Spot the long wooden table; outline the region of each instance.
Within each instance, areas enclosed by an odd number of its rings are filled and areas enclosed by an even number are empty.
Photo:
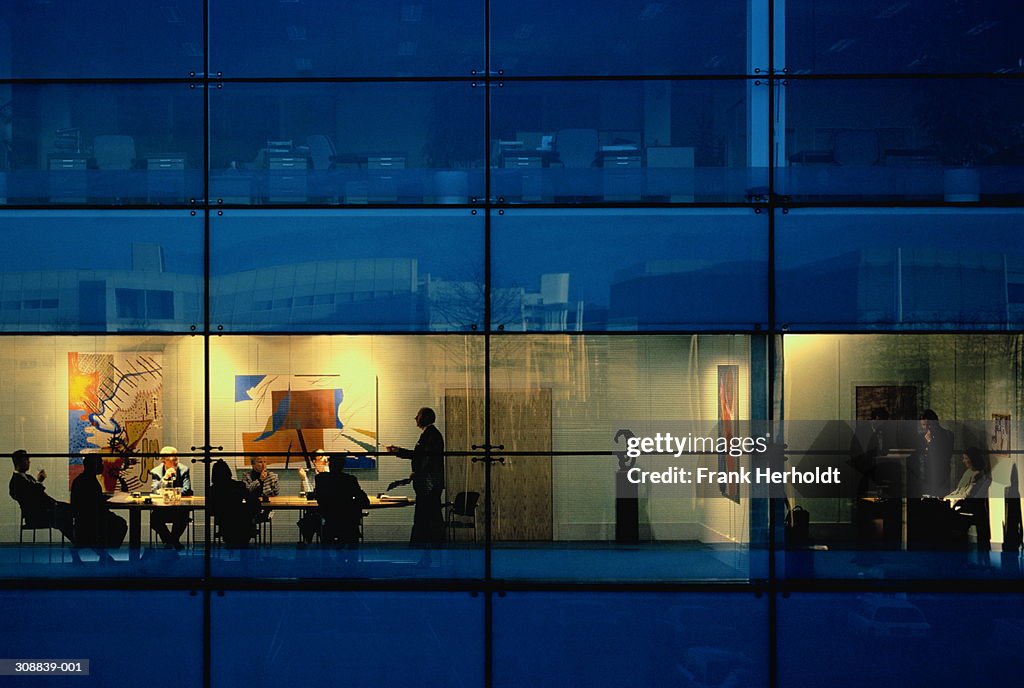
[[[142,512],[163,509],[181,509],[191,511],[205,509],[206,503],[203,496],[182,497],[178,503],[166,504],[161,496],[154,494],[145,494],[136,498],[127,493],[116,493],[106,502],[111,509],[124,510],[128,512],[128,544],[129,550],[137,551],[141,549],[142,532],[141,523]],[[300,510],[316,508],[319,502],[296,496],[274,496],[262,501],[262,508],[269,510]],[[409,506],[415,503],[414,499],[371,497],[369,506],[363,508],[372,509],[395,508]]]

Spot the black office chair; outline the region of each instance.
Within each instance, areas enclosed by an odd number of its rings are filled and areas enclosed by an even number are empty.
[[[476,510],[481,494],[477,492],[460,492],[455,496],[454,501],[443,504],[446,509],[446,523],[449,535],[449,541],[454,541],[454,533],[456,529],[472,529],[474,541],[476,536]]]
[[[48,531],[49,544],[53,544],[52,527],[49,523],[29,519],[19,502],[21,517],[19,533],[19,545],[24,544],[24,535],[25,531],[32,531],[32,543],[35,544],[37,540],[37,531],[45,529]],[[63,544],[63,533],[62,535],[61,544]]]

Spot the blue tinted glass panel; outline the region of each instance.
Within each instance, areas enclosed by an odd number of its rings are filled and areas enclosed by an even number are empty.
[[[494,599],[494,686],[531,686],[542,673],[547,684],[565,686],[627,685],[768,686],[768,601],[750,594],[512,593]],[[617,637],[625,642],[601,641]]]
[[[65,676],[50,678],[34,677],[5,678],[8,685],[44,686],[60,685],[72,681],[81,685],[129,688],[140,685],[141,674],[146,674],[145,684],[157,688],[201,685],[203,672],[202,623],[202,596],[186,591],[152,591],[139,592],[66,590],[62,591],[5,591],[0,594],[0,607],[3,611],[0,627],[6,646],[5,654],[11,658],[89,660],[89,676],[72,678]],[[127,660],[136,647],[143,647],[146,653],[166,654],[167,648],[173,648],[174,670],[154,670]],[[168,620],[168,623],[154,623],[154,619]],[[159,667],[166,660],[151,662]]]
[[[314,203],[349,204],[467,203],[483,195],[484,132],[483,86],[466,83],[346,83],[342,84],[229,84],[213,93],[211,108],[211,195],[214,200],[238,204],[296,204]]]
[[[345,2],[326,0],[285,1],[281,0],[219,0],[210,4],[211,34],[211,64],[213,72],[233,77],[423,76],[469,76],[482,73],[484,66],[484,2],[477,0],[451,0],[441,3],[388,0]]]
[[[657,75],[750,73],[747,62],[748,0],[727,0],[710,3],[671,3],[628,0],[611,3],[551,3],[540,0],[499,0],[491,2],[492,69],[510,75]],[[754,57],[761,62],[750,67],[766,65],[766,58]]]
[[[790,330],[853,329],[1003,329],[1024,323],[1024,304],[1018,292],[1024,281],[1024,244],[1021,240],[1022,213],[1010,210],[820,210],[800,209],[778,214],[776,229],[776,262],[777,318]]]
[[[878,682],[890,685],[1011,685],[1019,681],[1019,663],[1016,659],[1024,617],[1024,600],[1019,595],[1001,594],[793,594],[778,600],[778,676],[780,686],[819,686],[825,676],[829,685],[850,688]]]
[[[768,146],[752,123],[767,115],[752,104],[754,91],[767,93],[767,87],[744,81],[671,81],[615,82],[509,82],[492,93],[491,128],[492,194],[506,202],[644,202],[743,201],[765,193],[766,171],[759,153]]]
[[[414,685],[473,688],[483,685],[484,635],[483,597],[464,593],[350,593],[304,592],[282,593],[264,591],[258,592],[230,592],[212,598],[211,686],[282,684],[295,685],[316,685],[337,676],[345,685],[376,685],[383,681],[391,685]],[[252,634],[238,630],[252,624],[254,615],[275,632]]]
[[[230,331],[277,330],[305,331],[328,330],[381,330],[468,331],[483,325],[484,217],[466,209],[430,211],[316,211],[263,213],[230,210],[212,220],[211,251],[211,322]]]
[[[173,0],[166,2],[139,2],[135,0],[106,0],[101,3],[93,3],[41,0],[9,0],[0,7],[0,35],[4,36],[4,49],[0,54],[0,78],[188,77],[191,73],[203,71],[203,0]]]
[[[1024,151],[1019,124],[1024,115],[1024,82],[1012,80],[923,79],[791,81],[781,92],[785,103],[785,128],[777,147],[777,191],[798,200],[902,200],[968,202],[982,200],[1019,200],[1024,194]]]
[[[777,61],[777,67],[785,64],[791,74],[936,73],[1010,72],[1019,70],[1021,54],[1019,37],[1024,29],[1024,18],[1017,4],[1009,0],[977,0],[970,2],[937,2],[930,0],[848,2],[844,0],[787,0],[785,23],[785,62]],[[777,45],[784,44],[780,34]]]
[[[767,323],[767,219],[751,210],[700,211],[651,210],[579,211],[513,210],[492,218],[492,325],[509,331],[648,330],[711,328],[750,329]]]
[[[187,84],[60,84],[48,85],[14,84],[0,86],[0,98],[7,102],[5,131],[9,143],[0,150],[0,200],[9,204],[100,204],[104,205],[183,204],[202,195],[203,107],[202,91]]]
[[[0,253],[0,331],[110,331],[141,330],[187,331],[203,322],[203,220],[185,211],[8,211],[0,214],[0,241],[19,250]]]

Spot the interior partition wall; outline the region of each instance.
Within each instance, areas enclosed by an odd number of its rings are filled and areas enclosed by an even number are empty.
[[[228,0],[74,3],[16,0],[0,9],[0,342],[0,450],[26,449],[50,496],[66,502],[87,453],[107,453],[100,480],[129,529],[123,546],[106,550],[69,546],[57,525],[26,522],[16,500],[0,502],[0,605],[10,658],[84,658],[97,685],[204,685],[321,681],[340,672],[352,681],[467,686],[558,684],[794,686],[878,680],[906,683],[1015,678],[1022,620],[1019,499],[1024,275],[1020,241],[1024,159],[1018,12],[1013,4],[802,0],[643,2]],[[301,469],[320,452],[341,455],[367,495],[413,496],[408,463],[385,450],[417,442],[416,411],[431,406],[446,440],[445,502],[476,501],[438,547],[409,542],[416,506],[376,501],[361,520],[359,547],[336,549],[304,541]],[[770,459],[786,469],[838,468],[844,488],[767,490],[756,486],[626,485],[625,469],[659,470],[661,457],[627,457],[622,438],[679,425],[714,434],[731,421],[773,439]],[[968,447],[988,455],[986,507],[956,542],[921,542],[900,462],[866,473],[857,450],[879,405],[891,412],[894,461],[910,457],[921,438],[917,415],[932,408],[951,437],[946,480],[954,488]],[[180,552],[162,547],[151,506],[125,495],[147,490],[163,446],[175,446],[198,499],[210,494],[211,465],[222,460],[240,480],[262,459],[292,502],[266,502],[252,547],[227,547],[207,510],[189,510]],[[140,628],[146,648],[176,646],[183,673],[123,668]],[[763,458],[703,452],[692,461],[708,470],[758,467]]]

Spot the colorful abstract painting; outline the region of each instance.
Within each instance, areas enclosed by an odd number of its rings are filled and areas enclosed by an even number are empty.
[[[253,428],[241,433],[243,452],[264,455],[269,466],[296,468],[304,464],[304,454],[323,450],[329,452],[378,452],[376,394],[375,383],[350,381],[356,393],[347,392],[342,386],[343,378],[336,374],[318,375],[235,375],[236,426]],[[355,454],[347,458],[346,469],[375,469],[377,464],[375,456]]]
[[[138,489],[144,484],[147,473],[155,462],[153,458],[127,459],[133,453],[158,453],[162,443],[162,354],[154,352],[110,353],[90,353],[68,352],[68,391],[69,452],[73,455],[69,467],[69,483],[82,472],[82,454],[118,452],[122,457],[104,457],[103,488],[110,493],[119,488],[130,491]]]

